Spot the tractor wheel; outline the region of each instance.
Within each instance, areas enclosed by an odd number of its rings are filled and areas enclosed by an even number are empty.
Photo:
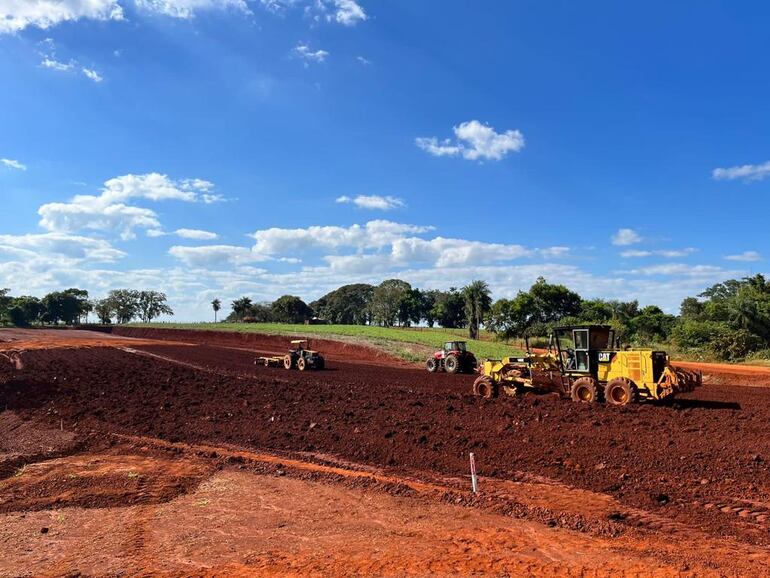
[[[299,357],[297,361],[297,368],[301,371],[305,371],[307,364],[306,359],[303,357]]]
[[[293,357],[289,354],[288,354],[284,356],[283,363],[285,369],[292,369],[292,368],[294,364],[292,358]]]
[[[498,396],[498,390],[497,386],[492,379],[487,376],[481,376],[474,381],[473,390],[474,395],[489,399]]]
[[[438,369],[438,364],[436,360],[436,359],[431,357],[426,361],[426,365],[427,371],[431,373],[435,373]]]
[[[455,374],[460,370],[461,366],[459,359],[454,355],[450,355],[446,357],[444,363],[445,371],[450,374]]]
[[[605,396],[606,400],[610,405],[621,406],[636,402],[638,398],[638,390],[635,384],[630,380],[626,378],[615,378],[607,383],[605,387]]]
[[[578,402],[593,403],[599,401],[599,389],[596,380],[590,377],[583,377],[576,380],[572,385],[570,392],[571,399]]]

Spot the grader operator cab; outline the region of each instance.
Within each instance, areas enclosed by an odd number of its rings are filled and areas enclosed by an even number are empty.
[[[554,328],[547,353],[533,354],[528,347],[526,357],[488,360],[484,363],[482,375],[474,382],[474,394],[494,398],[501,389],[510,396],[529,390],[555,391],[575,401],[592,403],[603,400],[612,405],[624,405],[643,400],[661,400],[682,392],[691,391],[702,384],[702,374],[672,367],[666,352],[640,349],[622,349],[613,329],[605,325],[582,325]]]

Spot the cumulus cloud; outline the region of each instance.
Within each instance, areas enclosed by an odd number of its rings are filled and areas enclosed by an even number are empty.
[[[347,26],[353,26],[368,19],[367,15],[362,7],[358,3],[353,0],[333,0],[334,8],[333,13],[329,15],[328,19],[333,20],[340,24]]]
[[[296,252],[316,249],[327,250],[335,250],[341,248],[352,248],[360,250],[382,248],[407,235],[429,232],[433,227],[397,223],[385,220],[372,220],[363,225],[355,224],[349,227],[331,226],[313,226],[306,228],[289,229],[283,228],[272,228],[255,232],[252,236],[256,241],[253,249],[257,254],[272,255],[290,255]]]
[[[712,171],[712,177],[717,180],[731,180],[742,179],[748,181],[755,181],[762,180],[770,176],[770,161],[755,165],[745,165],[726,168],[717,168]]]
[[[723,280],[731,276],[735,276],[740,274],[740,272],[726,270],[720,267],[711,265],[691,265],[680,263],[672,263],[668,264],[661,264],[624,271],[622,272],[635,275],[654,276],[664,276],[695,277],[711,279],[716,281]]]
[[[127,174],[106,181],[100,195],[77,195],[68,202],[62,203],[58,202],[45,204],[40,207],[38,212],[41,217],[40,225],[50,231],[71,233],[83,230],[116,230],[124,240],[134,238],[136,229],[161,230],[161,225],[155,212],[150,209],[126,204],[133,199],[156,201],[174,200],[188,202],[206,202],[205,196],[210,189],[208,182],[195,180],[173,181],[165,175],[154,173],[140,175]]]
[[[405,207],[404,201],[398,197],[390,196],[368,195],[359,195],[355,197],[343,196],[337,198],[336,202],[342,204],[353,204],[358,207],[364,209],[388,211],[393,209]]]
[[[756,251],[745,251],[745,252],[738,254],[729,255],[724,258],[732,261],[753,262],[762,260],[762,257],[760,253]]]
[[[4,158],[0,158],[0,163],[6,167],[17,170],[23,171],[27,171],[27,166],[23,164],[17,160]]]
[[[0,33],[13,33],[23,30],[28,27],[47,29],[63,22],[83,19],[102,20],[123,20],[123,10],[117,0],[0,0]]]
[[[435,137],[419,137],[414,141],[418,147],[435,156],[455,156],[460,155],[467,160],[501,160],[511,152],[519,152],[525,145],[524,137],[519,130],[508,130],[503,133],[499,133],[493,128],[476,120],[471,120],[454,127],[455,141],[448,139],[441,141]]]
[[[306,68],[311,63],[323,63],[328,55],[329,57],[329,52],[320,49],[313,52],[307,45],[299,43],[293,50],[293,53],[304,62]]]
[[[629,228],[620,228],[611,238],[612,244],[618,246],[626,246],[638,243],[644,239],[634,230]]]
[[[194,17],[198,12],[214,10],[231,9],[247,14],[251,14],[245,0],[135,0],[137,7],[144,10],[176,18],[188,19]]]

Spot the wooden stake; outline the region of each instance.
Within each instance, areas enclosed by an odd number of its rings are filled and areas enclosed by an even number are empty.
[[[476,469],[475,458],[474,453],[470,453],[470,465],[471,475],[472,489],[473,493],[477,493],[477,480]]]

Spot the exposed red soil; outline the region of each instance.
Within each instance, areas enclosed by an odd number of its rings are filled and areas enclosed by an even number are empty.
[[[199,330],[146,328],[117,326],[99,329],[109,332],[113,335],[135,338],[158,340],[171,340],[179,342],[250,349],[256,351],[282,354],[289,349],[291,340],[299,337],[293,336],[264,334],[260,333]],[[321,351],[326,359],[374,364],[385,364],[399,366],[409,365],[403,361],[382,351],[362,345],[326,339],[310,338],[309,348]]]
[[[323,452],[375,466],[385,465],[395,473],[417,468],[454,476],[466,474],[468,452],[475,451],[482,475],[515,480],[524,471],[546,476],[573,486],[610,494],[623,504],[653,511],[673,521],[695,526],[715,536],[734,535],[749,543],[770,544],[770,457],[766,429],[770,416],[770,400],[764,390],[708,385],[670,406],[643,405],[624,408],[580,405],[550,397],[502,398],[485,402],[470,395],[471,376],[432,375],[422,371],[332,362],[328,371],[303,373],[254,366],[252,353],[232,349],[167,345],[142,347],[150,352],[211,369],[204,371],[111,349],[29,351],[27,368],[0,391],[0,404],[31,417],[47,416],[54,426],[61,420],[76,431],[112,431],[187,442],[227,443],[276,451]]]

